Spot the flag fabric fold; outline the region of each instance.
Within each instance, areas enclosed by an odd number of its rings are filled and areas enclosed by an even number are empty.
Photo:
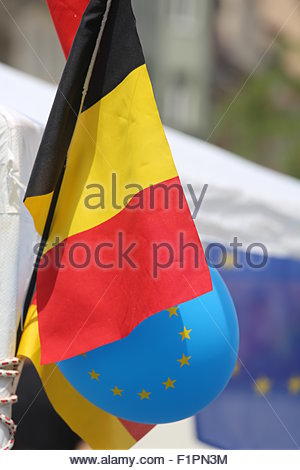
[[[25,198],[25,204],[33,216],[36,228],[41,235],[48,224],[47,241],[37,274],[37,305],[42,365],[66,359],[125,337],[141,322],[153,314],[201,295],[211,290],[211,280],[200,241],[185,198],[159,116],[138,35],[130,0],[94,0],[89,3],[84,13],[67,62],[34,167]]]

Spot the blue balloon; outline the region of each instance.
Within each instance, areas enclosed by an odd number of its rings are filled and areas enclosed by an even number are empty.
[[[141,323],[126,338],[57,364],[64,376],[79,393],[96,406],[118,417],[132,421],[153,424],[172,422],[190,417],[200,411],[221,393],[231,378],[237,359],[239,336],[237,316],[231,297],[222,279],[215,269],[210,268],[213,290],[202,296],[154,315]]]

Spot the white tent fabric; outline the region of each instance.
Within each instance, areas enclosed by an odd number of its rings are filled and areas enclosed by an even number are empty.
[[[192,185],[195,196],[199,198],[203,185],[208,184],[208,189],[198,215],[195,221],[202,240],[208,242],[220,242],[228,246],[236,236],[245,246],[254,243],[264,243],[271,254],[281,256],[296,256],[300,251],[300,182],[249,162],[214,146],[170,129],[165,129],[192,213],[195,209],[191,193],[187,185]],[[1,229],[0,234],[1,266],[0,355],[13,355],[16,326],[24,291],[32,265],[32,245],[37,241],[30,218],[21,207],[22,194],[30,172],[41,135],[41,130],[45,125],[55,93],[54,86],[31,77],[0,64],[0,103],[6,105],[6,109],[1,112],[0,144],[1,198]],[[181,423],[158,426],[134,447],[138,448],[195,448],[203,445],[196,441],[193,420],[186,420]],[[3,439],[0,431],[0,446]],[[6,145],[9,140],[13,148]],[[8,112],[8,107],[14,111]]]
[[[47,121],[50,109],[55,95],[56,87],[48,83],[26,74],[16,69],[14,69],[4,64],[0,63],[0,103],[4,106],[16,111],[18,113],[29,117],[31,121],[33,121],[44,127]]]
[[[219,242],[228,246],[236,236],[245,247],[253,243],[263,243],[273,256],[300,256],[300,181],[247,161],[228,152],[207,143],[167,128],[167,135],[179,174],[184,186],[192,213],[194,208],[190,193],[187,189],[186,185],[191,183],[198,198],[204,184],[208,184],[208,189],[196,221],[196,225],[203,241]]]
[[[13,114],[0,105],[0,186],[1,190],[0,207],[0,294],[0,359],[13,357],[15,353],[16,334],[22,302],[22,298],[31,274],[33,262],[33,243],[37,243],[38,239],[30,217],[22,203],[32,164],[42,133],[42,127],[34,123],[27,118]],[[10,396],[13,390],[13,383],[11,379],[4,377],[0,377],[0,398],[4,399]],[[9,436],[7,427],[2,424],[0,435],[0,448],[5,446]],[[7,416],[11,414],[11,405],[1,407],[0,412]]]

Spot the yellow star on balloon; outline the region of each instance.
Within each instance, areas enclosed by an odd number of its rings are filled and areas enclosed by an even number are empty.
[[[300,392],[300,376],[293,376],[295,377],[291,377],[288,383],[288,388],[291,393],[296,395],[297,394]]]
[[[172,307],[167,309],[167,310],[169,313],[169,317],[170,319],[173,315],[174,316],[178,317],[178,313],[177,311],[179,307],[178,306],[176,307]]]
[[[255,390],[258,394],[263,395],[267,394],[271,389],[272,388],[272,384],[270,380],[266,377],[261,377],[257,379],[255,385]]]
[[[165,382],[163,382],[163,385],[165,385],[165,390],[170,389],[168,388],[173,388],[173,389],[175,388],[174,383],[177,381],[175,380],[171,380],[168,376],[168,380]]]
[[[177,360],[177,362],[180,362],[180,368],[181,368],[185,365],[190,366],[189,361],[191,358],[191,356],[185,356],[185,354],[183,354],[182,358]]]
[[[150,396],[151,392],[146,392],[143,388],[143,391],[137,394],[140,396],[141,400],[147,399],[150,400]]]
[[[95,372],[95,371],[93,368],[92,372],[88,372],[90,375],[91,376],[91,380],[95,380],[99,381],[99,378],[100,374]]]
[[[186,340],[184,339],[190,339],[188,340],[192,339],[190,337],[190,331],[191,333],[192,329],[187,330],[185,326],[184,325],[184,330],[182,332],[178,332],[180,333],[178,334],[182,336],[182,341]]]
[[[123,394],[124,390],[119,389],[116,385],[114,389],[111,389],[111,392],[112,390],[114,396],[121,396],[122,398],[122,392]]]

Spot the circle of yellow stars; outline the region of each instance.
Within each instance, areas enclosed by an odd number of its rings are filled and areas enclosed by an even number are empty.
[[[182,331],[178,333],[181,337],[181,342],[191,340],[191,335],[192,329],[187,329],[185,325]],[[190,361],[192,357],[188,356],[183,353],[182,357],[177,359],[177,361],[180,365],[180,369],[184,367],[190,366]],[[165,391],[175,389],[175,384],[177,380],[172,378],[168,377],[166,381],[162,383]],[[175,317],[179,317],[179,306],[177,306],[166,309],[169,314],[169,318]],[[151,391],[146,391],[143,387],[142,391],[138,392],[137,393],[141,400],[150,400]],[[114,397],[123,397],[124,390],[115,385],[115,387],[110,389]],[[94,369],[88,372],[92,381],[100,381],[99,377],[101,377],[100,373],[97,373]],[[85,358],[87,358],[86,352],[80,355]]]
[[[265,376],[258,376],[254,382],[253,389],[257,395],[264,396],[272,391],[273,383],[271,379]],[[300,394],[300,375],[293,375],[286,383],[286,387],[290,394],[295,395]],[[192,329],[187,329],[185,325],[182,330],[178,333],[181,337],[181,342],[191,340]],[[177,361],[181,368],[190,366],[190,362],[193,356],[188,356],[183,353],[181,358],[178,358]],[[165,391],[175,389],[176,379],[171,379],[169,376],[166,381],[162,382]],[[141,401],[146,400],[150,400],[152,392],[150,391],[146,391],[143,387],[142,391],[136,392]],[[110,389],[110,390],[114,397],[123,397],[124,390],[115,385],[115,387]],[[179,306],[168,308],[167,310],[169,314],[169,318],[176,317],[180,317],[178,312]],[[99,382],[101,375],[94,370],[88,372],[92,381]],[[238,360],[233,371],[232,378],[238,376],[241,372],[241,365],[239,360]],[[86,352],[80,355],[85,358],[87,358]]]

